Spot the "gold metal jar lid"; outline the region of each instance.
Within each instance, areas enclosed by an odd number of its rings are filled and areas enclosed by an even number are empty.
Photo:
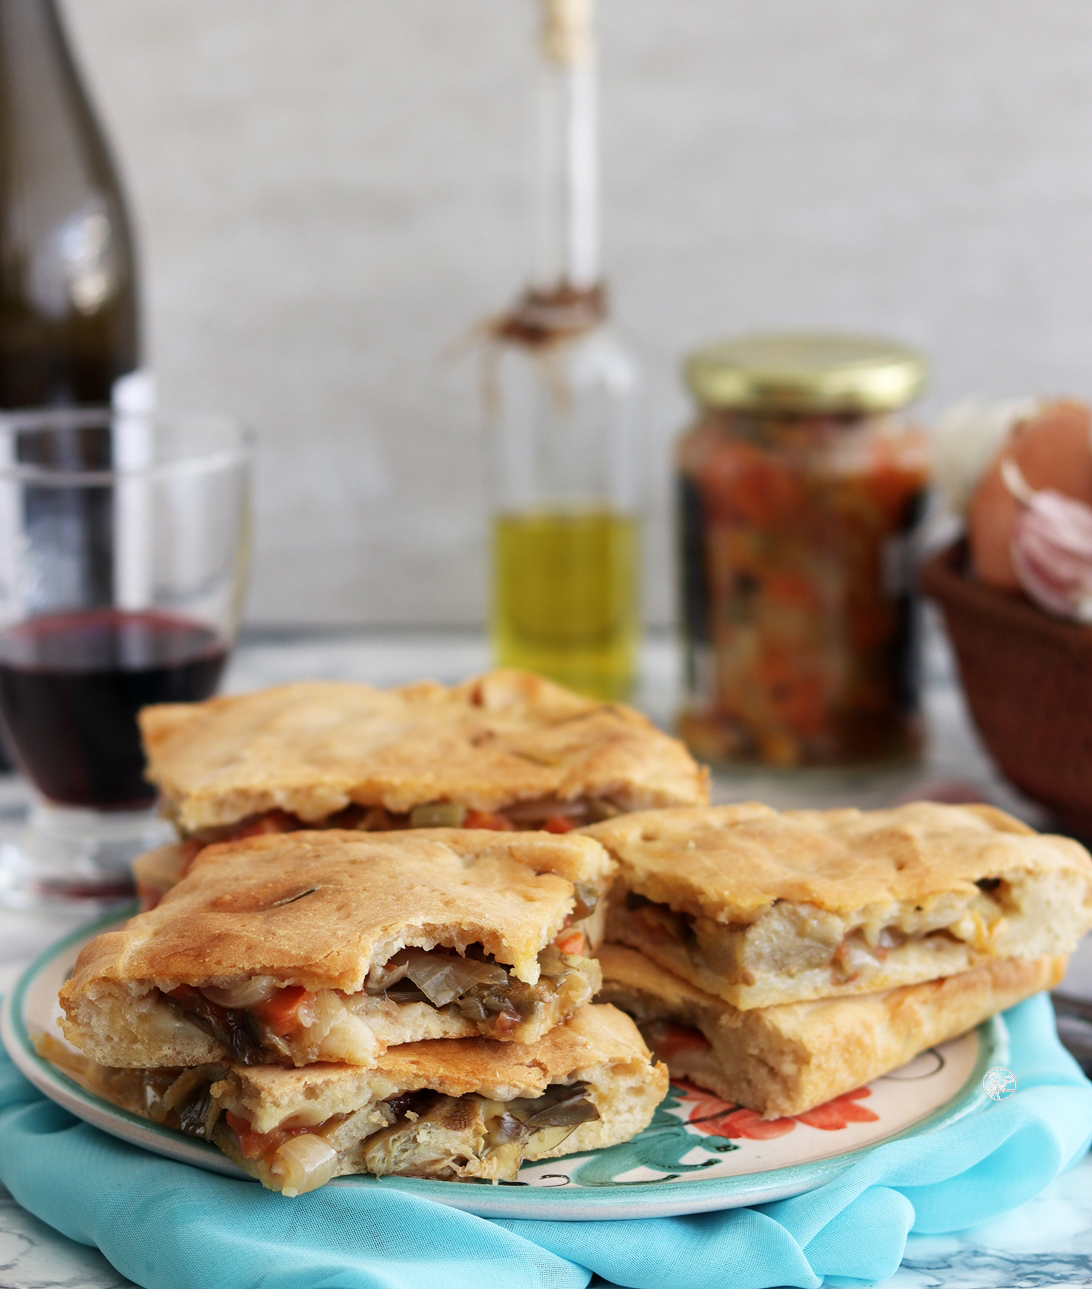
[[[838,334],[787,333],[746,336],[714,343],[693,353],[685,363],[684,376],[695,397],[706,407],[758,411],[845,413],[876,413],[892,411],[913,401],[926,379],[926,364],[916,353],[888,341]]]

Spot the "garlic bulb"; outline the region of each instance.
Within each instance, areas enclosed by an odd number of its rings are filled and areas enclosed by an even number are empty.
[[[1036,604],[1054,615],[1092,624],[1092,506],[1050,489],[1032,490],[1013,460],[1007,458],[1000,467],[1005,485],[1021,504],[1013,523],[1011,542],[1011,558],[1021,587]]]

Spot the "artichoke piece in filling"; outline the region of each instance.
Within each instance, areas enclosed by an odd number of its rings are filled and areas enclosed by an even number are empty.
[[[245,1065],[268,1063],[303,1065],[319,1061],[345,1061],[366,1066],[389,1044],[428,1038],[479,1034],[496,1039],[531,1042],[592,998],[602,980],[597,962],[584,956],[584,935],[571,927],[538,954],[540,977],[534,986],[518,979],[474,945],[462,955],[445,948],[406,948],[370,971],[362,991],[350,994],[334,989],[309,990],[295,985],[284,987],[270,977],[257,977],[218,987],[183,985],[162,996],[167,1005],[219,1041],[234,1060]],[[578,893],[578,909],[591,898]]]
[[[486,1099],[475,1094],[453,1097],[429,1093],[431,1101],[403,1114],[394,1125],[379,1132],[364,1142],[364,1171],[379,1175],[392,1174],[451,1180],[471,1176],[513,1181],[529,1148],[537,1156],[557,1149],[580,1124],[601,1118],[583,1083],[569,1085],[551,1085],[539,1098],[521,1098],[506,1102]]]

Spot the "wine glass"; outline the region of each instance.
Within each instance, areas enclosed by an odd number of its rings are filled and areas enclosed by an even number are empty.
[[[28,825],[18,841],[0,845],[0,903],[17,907],[115,900],[132,892],[128,866],[133,856],[171,836],[154,812],[155,790],[145,779],[136,714],[145,704],[206,699],[219,683],[240,616],[248,549],[250,444],[245,432],[227,418],[165,420],[103,409],[52,409],[0,416],[0,726],[15,762],[37,790]]]

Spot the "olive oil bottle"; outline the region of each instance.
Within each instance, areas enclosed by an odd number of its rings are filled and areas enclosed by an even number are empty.
[[[599,269],[596,73],[591,0],[538,0],[542,11],[540,51],[532,282],[511,311],[490,325],[485,361],[485,405],[494,447],[494,484],[492,637],[498,663],[532,670],[602,700],[624,698],[633,687],[639,632],[639,580],[638,454],[634,442],[635,367],[628,353],[607,326],[606,295]]]

